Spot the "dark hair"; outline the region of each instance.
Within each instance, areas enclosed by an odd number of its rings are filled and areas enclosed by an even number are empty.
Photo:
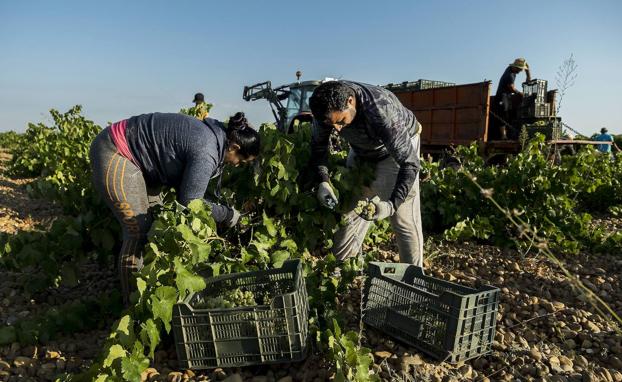
[[[234,116],[230,117],[227,128],[227,137],[229,144],[233,143],[239,145],[240,149],[238,151],[244,158],[255,157],[259,155],[260,151],[260,134],[250,126],[243,112],[237,112]]]
[[[344,111],[347,107],[347,101],[350,96],[354,97],[355,95],[354,90],[342,82],[336,81],[328,81],[317,87],[310,98],[309,103],[312,113],[316,119],[324,119],[330,112],[337,111]]]

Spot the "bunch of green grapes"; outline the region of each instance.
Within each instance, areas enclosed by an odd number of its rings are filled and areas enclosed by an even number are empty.
[[[229,301],[233,302],[237,306],[252,306],[257,305],[255,299],[254,293],[250,291],[243,291],[239,288],[234,289],[236,290],[231,291],[229,297]]]
[[[354,210],[355,213],[360,216],[367,219],[368,220],[372,220],[376,212],[376,205],[373,203],[367,200],[362,200],[357,203],[357,205]]]
[[[217,296],[213,297],[208,297],[202,302],[196,305],[195,308],[202,309],[213,309],[230,308],[234,307],[233,303],[227,300],[221,296]]]
[[[268,293],[264,293],[261,299],[263,305],[269,305],[271,302],[271,297]]]
[[[220,296],[207,297],[202,303],[196,305],[195,307],[201,309],[214,309],[231,308],[245,306],[255,306],[256,305],[255,297],[252,291],[244,291],[239,288],[237,288],[232,291],[226,292]]]

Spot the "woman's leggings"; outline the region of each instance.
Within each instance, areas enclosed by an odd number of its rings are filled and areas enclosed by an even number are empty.
[[[105,128],[93,141],[90,148],[90,157],[93,174],[93,183],[122,226],[123,243],[118,260],[118,267],[121,283],[121,287],[125,302],[129,303],[129,293],[135,289],[133,274],[142,267],[142,252],[147,240],[147,234],[153,220],[148,212],[149,204],[149,198],[146,184],[141,171],[136,165],[119,153],[110,136],[109,128]]]

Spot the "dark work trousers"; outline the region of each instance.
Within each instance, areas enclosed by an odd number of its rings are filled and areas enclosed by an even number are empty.
[[[93,174],[93,183],[121,225],[123,242],[118,259],[118,270],[120,278],[122,291],[126,305],[129,303],[129,294],[136,288],[133,273],[142,268],[142,253],[147,240],[147,234],[152,222],[149,212],[149,197],[145,181],[140,168],[119,153],[110,136],[108,128],[105,128],[92,142],[90,150],[90,157]]]

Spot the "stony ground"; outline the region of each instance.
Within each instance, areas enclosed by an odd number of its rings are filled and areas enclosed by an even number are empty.
[[[595,310],[571,285],[557,265],[544,258],[472,243],[450,244],[429,238],[426,248],[428,273],[437,277],[474,287],[484,284],[494,285],[502,289],[496,334],[490,355],[454,365],[437,361],[366,326],[363,344],[373,349],[376,371],[384,381],[622,381],[622,335],[608,322],[597,315]],[[0,381],[45,381],[64,371],[79,371],[87,368],[98,353],[108,332],[109,323],[103,323],[99,329],[60,337],[42,346],[21,346],[16,343],[0,348]],[[155,365],[144,374],[144,381],[251,381],[256,382],[323,381],[331,378],[319,354],[311,355],[306,361],[296,364],[196,372],[179,370],[174,349],[170,344],[156,353]],[[24,276],[3,271],[0,278],[0,324],[11,323],[34,316],[64,302],[109,290],[116,285],[115,271],[86,263],[81,274],[85,275],[84,284],[74,288],[64,288],[38,295],[30,295],[23,290]],[[622,254],[597,255],[585,254],[561,258],[568,270],[611,306],[618,315],[622,315]],[[0,231],[12,233],[33,228],[34,224],[46,222],[58,212],[43,201],[30,200],[26,191],[28,180],[13,180],[0,175]],[[360,278],[341,304],[353,330],[359,328]],[[379,251],[379,261],[397,261],[395,249],[390,246]],[[622,226],[622,220],[604,217],[599,221],[614,230]]]
[[[33,180],[29,179],[13,179],[2,174],[4,163],[10,159],[10,155],[0,149],[0,232],[14,233],[21,230],[28,230],[33,229],[35,223],[43,223],[47,222],[57,214],[58,210],[49,205],[51,204],[43,200],[34,200],[28,197],[26,190],[28,185]]]

